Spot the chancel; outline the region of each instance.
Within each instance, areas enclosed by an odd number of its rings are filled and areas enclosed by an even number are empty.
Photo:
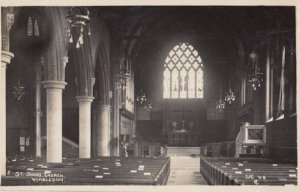
[[[297,185],[296,63],[295,6],[72,6],[58,7],[16,6],[12,7],[1,7],[1,26],[2,44],[0,76],[0,118],[1,186],[43,185],[270,185]]]

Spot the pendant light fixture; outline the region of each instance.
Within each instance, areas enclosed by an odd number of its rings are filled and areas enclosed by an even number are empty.
[[[145,103],[144,108],[147,110],[151,110],[153,107],[151,103],[150,104],[149,99],[146,104]]]
[[[84,7],[72,7],[69,12],[67,16],[67,18],[69,25],[67,30],[69,41],[69,43],[71,43],[75,42],[76,44],[76,48],[79,49],[84,43],[84,38],[83,38],[85,30],[88,35],[91,35],[90,27],[88,24],[90,20],[90,16],[89,18],[90,13],[88,9]]]
[[[118,81],[121,87],[121,88],[126,89],[127,85],[127,82],[131,75],[130,73],[131,69],[131,60],[127,57],[126,57],[124,62],[120,65],[120,68],[118,72]]]
[[[145,104],[147,105],[146,103],[148,99],[147,98],[146,94],[143,90],[142,85],[143,87],[143,81],[141,67],[139,64],[140,83],[141,88],[140,91],[137,96],[136,101],[139,102],[137,103],[141,105]]]
[[[252,53],[250,55],[250,59],[252,66],[252,72],[249,79],[249,83],[251,83],[251,86],[254,91],[255,91],[262,86],[263,80],[263,74],[258,66],[257,59],[257,55],[253,50]]]
[[[219,109],[217,110],[222,111],[225,107],[225,103],[223,99],[222,100],[221,87],[221,82],[220,84],[220,96],[219,100],[216,105],[216,109]]]
[[[226,95],[225,97],[225,101],[229,103],[230,104],[235,101],[235,96],[231,89],[231,64],[230,62],[229,75],[229,90]]]
[[[29,17],[27,21],[27,36],[32,36],[33,34],[33,24],[32,17]]]
[[[13,86],[13,90],[12,92],[14,96],[17,100],[18,101],[20,101],[26,93],[25,91],[25,87],[20,81],[19,79],[18,81],[14,87]]]

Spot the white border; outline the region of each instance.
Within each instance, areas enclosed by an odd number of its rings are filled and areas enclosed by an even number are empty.
[[[1,0],[1,5],[12,6],[33,6],[31,5],[40,6],[67,6],[76,4],[77,5],[82,5],[91,6],[96,5],[100,6],[119,5],[177,5],[199,5],[197,6],[206,5],[210,6],[217,5],[230,5],[235,6],[233,5],[239,6],[243,5],[247,6],[262,5],[275,5],[288,6],[288,5],[292,6],[298,4],[297,0],[184,0],[186,1],[178,0],[64,0],[66,1],[58,0]]]
[[[117,5],[185,5],[213,6],[215,5],[242,6],[253,6],[257,5],[274,6],[296,6],[296,45],[297,55],[299,55],[299,40],[298,40],[300,32],[299,28],[300,24],[300,7],[299,9],[300,1],[298,0],[232,0],[205,0],[207,1],[199,0],[122,0],[53,0],[0,0],[0,6],[61,6],[82,5],[91,6],[96,5],[100,6]],[[298,172],[298,186],[284,186],[280,187],[272,186],[228,186],[224,187],[218,186],[196,186],[198,187],[190,186],[140,186],[142,187],[134,186],[58,186],[30,186],[6,187],[0,186],[0,191],[65,191],[63,192],[72,191],[86,191],[84,192],[92,191],[145,191],[175,191],[204,191],[235,191],[235,190],[248,192],[259,191],[299,191],[300,177]],[[299,60],[298,57],[296,61],[297,71],[297,90],[300,90],[300,72]],[[297,138],[299,138],[300,132],[298,128],[300,120],[299,116],[297,116]],[[299,95],[297,91],[297,112],[300,106],[298,101]],[[299,164],[299,139],[297,139],[298,143],[298,166]]]

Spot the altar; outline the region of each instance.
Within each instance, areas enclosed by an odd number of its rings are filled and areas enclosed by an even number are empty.
[[[168,144],[172,146],[193,146],[197,145],[198,135],[197,133],[190,131],[183,130],[179,130],[177,131],[173,131],[168,133]]]

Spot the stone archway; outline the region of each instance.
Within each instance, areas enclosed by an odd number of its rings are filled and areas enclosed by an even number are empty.
[[[111,142],[110,118],[110,99],[109,95],[110,89],[110,75],[109,58],[106,45],[102,40],[98,46],[95,58],[95,85],[94,89],[96,98],[96,101],[93,106],[95,114],[93,114],[93,128],[94,142],[95,146],[93,150],[96,156],[110,156]]]

